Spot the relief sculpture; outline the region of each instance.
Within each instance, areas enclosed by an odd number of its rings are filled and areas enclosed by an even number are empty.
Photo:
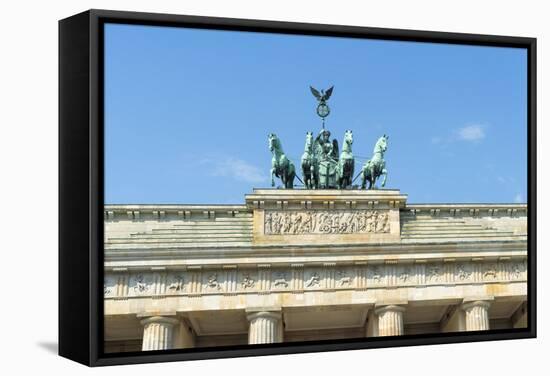
[[[264,233],[267,235],[295,235],[318,234],[343,234],[366,233],[390,233],[389,212],[384,210],[358,210],[356,211],[266,211],[264,221]]]
[[[310,278],[304,282],[306,287],[311,287],[320,286],[320,277],[318,273],[314,272],[315,273],[312,273]]]
[[[220,290],[222,289],[220,284],[217,278],[217,273],[212,273],[214,274],[210,274],[207,280],[207,285],[206,283],[207,289],[216,290]]]
[[[337,274],[337,282],[338,286],[342,287],[351,285],[351,277],[347,275],[347,274],[346,270],[338,270],[336,274]]]
[[[148,286],[145,281],[145,279],[143,275],[137,275],[136,278],[136,282],[134,287],[134,291],[138,293],[143,293],[148,290]]]
[[[184,280],[183,276],[179,275],[171,276],[172,280],[167,287],[168,291],[173,292],[180,292],[185,290]]]
[[[255,283],[255,281],[251,276],[250,274],[246,273],[245,273],[241,282],[243,289],[253,288]]]
[[[288,287],[288,283],[286,280],[286,273],[282,272],[276,272],[275,275],[275,279],[273,283],[274,287],[281,287],[285,288]]]

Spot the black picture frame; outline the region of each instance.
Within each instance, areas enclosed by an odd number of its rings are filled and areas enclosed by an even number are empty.
[[[90,366],[249,356],[357,349],[530,338],[536,337],[536,46],[536,38],[438,32],[285,22],[98,10],[90,10],[59,21],[59,355]],[[342,340],[264,345],[255,345],[161,351],[157,352],[103,354],[103,305],[102,282],[103,276],[103,95],[103,26],[105,22],[147,25],[170,26],[307,35],[334,36],[391,40],[526,48],[528,56],[528,220],[528,328],[405,336],[388,338],[380,337],[365,340]]]

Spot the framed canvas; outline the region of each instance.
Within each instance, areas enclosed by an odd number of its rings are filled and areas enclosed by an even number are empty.
[[[59,203],[59,354],[89,366],[527,338],[536,337],[536,165],[536,40],[532,38],[111,11],[91,10],[59,21]]]

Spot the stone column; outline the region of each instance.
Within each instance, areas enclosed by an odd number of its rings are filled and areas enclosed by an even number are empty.
[[[375,313],[378,319],[378,328],[377,332],[378,336],[391,336],[402,335],[404,334],[403,313],[405,311],[405,307],[396,305],[383,305],[375,309]]]
[[[141,323],[144,327],[144,331],[142,347],[143,351],[172,349],[174,340],[174,329],[179,322],[177,319],[171,317],[161,316],[153,316],[141,320]]]
[[[276,311],[258,310],[260,311],[247,310],[247,318],[250,322],[249,329],[249,344],[279,343],[283,341],[283,332],[282,313],[280,311]]]
[[[486,300],[473,300],[463,304],[462,307],[465,313],[465,321],[466,331],[489,330],[489,319],[488,310],[490,306],[490,302]]]

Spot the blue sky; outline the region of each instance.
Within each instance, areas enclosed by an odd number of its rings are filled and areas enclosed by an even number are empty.
[[[390,136],[385,161],[389,172],[386,188],[396,188],[409,195],[409,203],[469,202],[527,202],[527,55],[524,49],[319,37],[129,25],[107,24],[105,32],[105,203],[243,203],[245,194],[256,188],[269,186],[271,157],[266,136],[273,131],[281,138],[284,150],[299,169],[306,131],[318,132],[322,124],[315,113],[316,101],[309,91],[309,84],[319,89],[336,86],[329,102],[332,111],[325,124],[341,144],[345,129],[353,129],[356,172],[372,152],[374,143],[384,132]]]

